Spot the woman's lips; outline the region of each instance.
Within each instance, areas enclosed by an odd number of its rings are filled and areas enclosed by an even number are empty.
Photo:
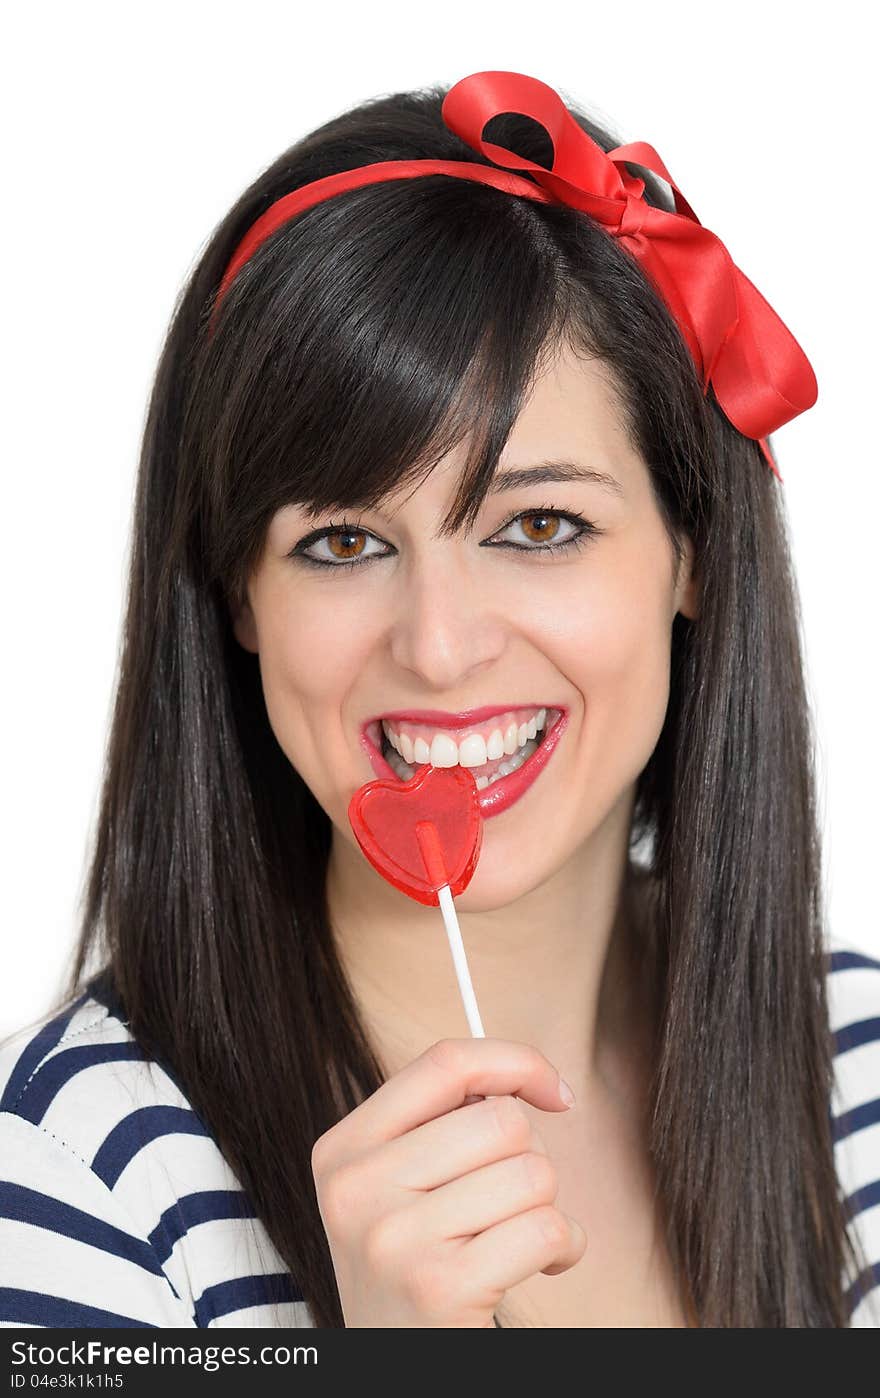
[[[543,730],[544,736],[535,750],[524,763],[513,772],[491,783],[477,793],[481,814],[485,819],[500,814],[523,796],[547,765],[556,749],[568,722],[569,712],[557,705],[561,714],[550,730]],[[374,771],[379,778],[400,783],[401,779],[383,756],[381,750],[382,735],[381,722],[377,720],[367,725],[362,735],[361,741]],[[471,768],[476,775],[483,768]],[[426,764],[409,764],[417,767]]]

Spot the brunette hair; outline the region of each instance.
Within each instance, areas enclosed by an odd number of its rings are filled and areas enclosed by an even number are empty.
[[[240,271],[222,305],[213,339],[207,328],[220,278],[240,238],[272,201],[309,181],[368,162],[422,157],[482,161],[442,123],[442,86],[371,99],[311,132],[260,174],[213,233],[179,296],[155,376],[139,462],[123,640],[102,791],[68,995],[79,994],[97,968],[111,977],[140,1045],[170,1066],[242,1184],[321,1328],[345,1324],[310,1167],[314,1141],[383,1083],[383,1072],[338,959],[324,897],[331,822],[276,741],[265,708],[258,659],[235,641],[231,621],[276,510],[295,502],[317,511],[373,507],[466,441],[466,468],[443,534],[473,523],[532,379],[550,348],[564,344],[609,366],[624,428],[646,464],[674,558],[685,534],[694,542],[701,589],[699,618],[674,617],[669,708],[657,746],[638,780],[630,850],[646,846],[659,1005],[650,1143],[669,1244],[698,1325],[716,1327],[847,1326],[844,1266],[859,1270],[835,1172],[829,1104],[833,1075],[811,721],[805,686],[799,607],[780,488],[754,441],[739,435],[701,385],[678,326],[632,257],[586,214],[439,175],[362,187],[318,204],[276,232]],[[529,119],[506,113],[483,133],[549,167],[547,134]],[[620,141],[569,101],[571,115],[607,151]],[[661,182],[633,167],[653,205],[675,207]]]

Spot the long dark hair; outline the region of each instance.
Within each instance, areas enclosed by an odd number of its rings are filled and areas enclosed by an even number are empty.
[[[782,494],[756,443],[737,434],[701,386],[678,327],[631,257],[588,216],[442,175],[377,184],[322,202],[277,232],[244,267],[224,301],[213,339],[207,326],[219,280],[240,237],[275,199],[313,179],[367,162],[416,157],[481,160],[443,125],[440,86],[370,100],[313,131],[258,177],[213,234],[178,299],[153,386],[138,476],[123,643],[101,800],[68,993],[79,993],[97,967],[107,969],[142,1046],[170,1064],[246,1190],[320,1327],[344,1324],[310,1166],[314,1140],[381,1085],[384,1075],[337,957],[324,898],[331,823],[276,741],[264,705],[258,658],[236,643],[230,623],[274,512],[295,501],[319,511],[373,506],[466,441],[467,466],[444,531],[472,524],[532,378],[548,348],[565,343],[609,366],[628,433],[645,462],[673,550],[686,532],[695,545],[701,588],[699,619],[673,622],[669,710],[656,749],[638,781],[631,846],[647,847],[659,1008],[650,1142],[670,1247],[699,1326],[847,1326],[843,1271],[853,1257],[834,1166],[829,1106],[832,1072],[811,726]],[[483,134],[549,166],[547,135],[528,118],[496,117]],[[620,140],[570,103],[573,116],[606,151]],[[673,208],[664,186],[636,168],[652,204]]]

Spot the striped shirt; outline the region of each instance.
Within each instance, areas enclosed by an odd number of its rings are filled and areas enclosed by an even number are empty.
[[[0,1325],[8,1327],[313,1327],[311,1312],[214,1140],[169,1071],[141,1051],[104,976],[98,976],[70,1007],[0,1044]],[[830,1018],[835,1040],[835,1078],[831,1104],[836,1168],[854,1232],[860,1235],[869,1267],[861,1277],[845,1276],[851,1327],[880,1327],[880,962],[850,949],[830,952],[828,983]]]

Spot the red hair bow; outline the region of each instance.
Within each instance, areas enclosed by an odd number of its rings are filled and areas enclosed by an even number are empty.
[[[436,173],[471,179],[541,202],[560,202],[587,213],[617,238],[641,266],[676,320],[700,375],[704,396],[711,381],[719,406],[739,433],[757,440],[772,471],[781,480],[764,437],[814,405],[819,391],[812,367],[794,336],[732,259],[720,239],[701,224],[652,146],[639,141],[605,152],[576,122],[557,93],[542,81],[516,72],[486,71],[467,76],[448,90],[441,108],[444,122],[458,137],[500,168],[461,161],[419,160],[377,162],[316,180],[279,199],[255,222],[232,256],[217,294],[214,312],[237,271],[267,237],[296,214],[328,197],[363,184]],[[520,113],[544,126],[555,152],[550,170],[481,137],[490,119],[504,113]],[[626,171],[626,161],[662,177],[672,188],[676,212],[654,208],[643,199],[644,181]],[[526,169],[537,183],[506,172]]]

